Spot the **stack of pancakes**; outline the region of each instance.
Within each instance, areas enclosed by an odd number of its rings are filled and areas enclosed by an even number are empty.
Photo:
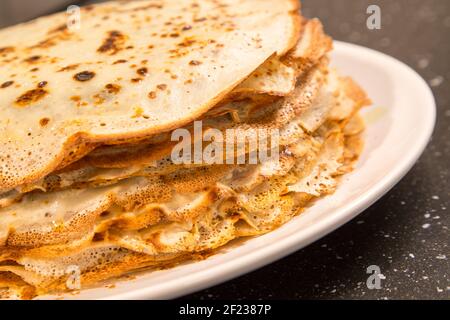
[[[67,14],[57,14],[0,31],[0,290],[0,297],[30,298],[38,295],[74,289],[67,284],[75,271],[82,287],[97,285],[104,280],[147,268],[160,268],[207,255],[236,238],[260,235],[272,231],[302,212],[316,199],[334,191],[341,175],[351,171],[362,149],[361,133],[365,127],[357,111],[370,103],[365,93],[351,79],[342,77],[328,67],[332,41],[324,32],[320,21],[302,18],[297,1],[289,0],[162,0],[152,1],[113,2],[82,8],[79,25],[67,23]],[[179,130],[192,133],[199,120],[203,130],[188,145],[204,139],[210,129],[223,133],[222,144],[235,142],[236,137],[225,134],[230,128],[240,132],[277,132],[277,144],[251,144],[230,153],[216,155],[216,162],[175,162],[173,150],[180,145],[172,137]],[[277,160],[254,163],[236,161],[258,152],[277,150]],[[250,133],[247,140],[257,139]]]

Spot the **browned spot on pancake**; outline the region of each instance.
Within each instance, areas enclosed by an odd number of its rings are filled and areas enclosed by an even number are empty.
[[[33,68],[29,71],[31,72],[35,72],[39,70],[39,68],[35,67],[36,68]]]
[[[105,101],[105,100],[104,96],[100,94],[97,94],[93,96],[94,104],[99,105],[104,103]]]
[[[148,97],[151,99],[156,99],[157,95],[155,91],[151,91],[150,93],[149,91]]]
[[[110,213],[109,211],[105,211],[101,213],[100,216],[101,217],[105,217],[111,214]]]
[[[156,87],[159,89],[163,91],[167,89],[167,85],[165,84],[160,84]]]
[[[197,22],[203,22],[207,20],[207,18],[206,17],[202,17],[200,18],[196,18],[192,21]]]
[[[187,25],[183,27],[182,30],[183,31],[187,31],[192,29],[192,27],[193,26]]]
[[[10,46],[6,47],[1,47],[0,50],[0,54],[7,54],[15,51],[15,48]]]
[[[132,117],[133,118],[138,118],[142,116],[144,112],[145,111],[141,108],[143,107],[136,107],[134,110],[135,113],[134,114]]]
[[[150,9],[162,9],[163,7],[163,5],[159,4],[151,4],[147,5],[140,7],[133,8],[132,11],[136,11],[134,12]]]
[[[95,233],[93,238],[92,241],[95,242],[100,242],[104,240],[105,238],[105,234],[101,233]]]
[[[124,44],[127,38],[126,36],[119,31],[109,31],[107,37],[103,43],[98,49],[97,52],[113,55],[122,50],[123,50]]]
[[[177,45],[179,47],[189,47],[196,43],[197,42],[194,38],[190,37],[189,38],[185,38],[182,42]]]
[[[39,122],[40,126],[44,127],[45,126],[50,122],[50,119],[48,118],[41,118]]]
[[[144,67],[145,68],[141,68],[137,70],[137,72],[139,75],[146,76],[148,73],[148,68]]]
[[[0,89],[1,88],[3,89],[8,87],[12,85],[13,83],[14,85],[14,81],[8,81],[4,82],[4,83],[0,85]]]
[[[112,94],[116,94],[120,92],[121,88],[121,86],[114,84],[108,84],[104,87],[107,89],[108,93]]]
[[[73,65],[69,65],[58,70],[58,72],[72,71],[76,69],[77,67],[78,69],[79,64],[71,64]]]
[[[24,61],[31,64],[35,63],[41,59],[42,57],[43,56],[36,55],[34,56],[32,56],[28,58],[24,59]]]
[[[43,88],[44,87],[49,83],[47,81],[43,81],[39,83],[38,84],[38,88]]]
[[[46,39],[43,40],[34,45],[33,45],[28,48],[33,49],[37,48],[44,49],[49,48],[58,44],[58,42],[62,41],[66,41],[72,38],[72,35],[67,28],[65,29],[59,29],[59,31],[52,34]]]
[[[134,83],[138,83],[142,81],[144,79],[138,78],[135,78],[131,79],[131,82]]]
[[[93,5],[90,5],[83,7],[82,10],[87,12],[91,11],[95,9],[95,6]]]
[[[30,47],[33,48],[49,48],[55,45],[56,45],[55,41],[51,38],[44,40]]]
[[[95,77],[95,73],[90,71],[82,71],[84,72],[77,73],[73,78],[78,81],[83,82],[89,81],[90,80]]]
[[[38,89],[33,89],[28,91],[16,99],[15,103],[21,107],[25,107],[40,100],[48,94],[48,91],[45,90],[41,88],[36,88]]]
[[[67,24],[61,24],[61,25],[57,27],[50,30],[49,30],[48,34],[52,34],[66,31],[68,28],[67,29]]]
[[[123,59],[122,59],[115,61],[113,64],[113,65],[127,63],[127,60]]]

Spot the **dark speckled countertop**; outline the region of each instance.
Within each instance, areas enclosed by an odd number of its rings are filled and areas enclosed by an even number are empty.
[[[303,0],[303,12],[307,17],[320,17],[327,30],[335,39],[355,43],[381,51],[400,59],[416,70],[428,81],[436,97],[438,108],[438,122],[433,138],[424,155],[408,175],[388,194],[354,220],[316,243],[264,268],[218,286],[184,297],[188,299],[421,299],[450,299],[450,235],[449,231],[450,215],[450,0]],[[366,270],[369,265],[378,265],[386,279],[382,281],[380,290],[369,290],[366,285],[367,276]],[[379,5],[382,15],[382,30],[367,30],[366,23],[368,5]]]
[[[450,231],[450,115],[450,0],[303,0],[303,13],[309,17],[320,17],[328,32],[336,39],[366,46],[386,53],[400,59],[419,72],[428,82],[432,88],[438,104],[438,122],[432,141],[421,159],[409,174],[388,194],[354,220],[316,243],[280,261],[232,281],[186,297],[190,299],[441,299],[450,299]],[[382,30],[368,30],[366,26],[366,8],[372,4],[379,5],[382,15]],[[382,281],[380,290],[368,290],[366,268],[371,265],[378,265],[386,279]]]

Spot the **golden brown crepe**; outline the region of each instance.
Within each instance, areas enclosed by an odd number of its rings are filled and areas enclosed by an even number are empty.
[[[15,74],[14,84],[0,90],[0,125],[5,133],[1,138],[0,173],[0,298],[31,298],[42,294],[62,292],[72,289],[67,282],[74,268],[78,270],[82,287],[99,285],[102,281],[138,270],[160,268],[207,255],[236,238],[260,235],[274,230],[305,210],[314,200],[331,193],[337,188],[340,176],[352,170],[362,150],[364,124],[358,111],[370,103],[364,91],[350,79],[342,77],[329,68],[328,53],[333,45],[317,19],[307,20],[299,15],[297,1],[254,0],[180,1],[157,1],[111,2],[82,9],[83,27],[93,31],[72,33],[60,26],[65,16],[59,14],[0,31],[0,49],[1,59],[10,60],[0,66],[0,83]],[[229,154],[217,154],[217,163],[178,163],[170,156],[178,143],[170,138],[175,129],[184,129],[192,133],[198,120],[202,121],[204,134],[211,128],[223,133],[221,143],[235,141],[225,132],[231,128],[243,133],[261,130],[279,133],[279,149],[269,145],[251,144],[259,137],[249,134],[246,146]],[[237,164],[239,158],[276,150],[278,158],[252,164]],[[36,82],[43,96],[16,100],[26,85]],[[96,70],[94,77],[76,84],[73,74],[85,70]],[[18,45],[19,37],[30,40],[31,46]],[[29,73],[30,62],[37,70]],[[77,77],[90,78],[87,72]]]

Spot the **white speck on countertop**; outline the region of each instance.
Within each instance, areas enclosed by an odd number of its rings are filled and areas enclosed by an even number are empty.
[[[430,62],[428,59],[424,58],[423,58],[418,61],[418,66],[420,69],[424,69],[428,67]]]
[[[409,257],[414,258],[415,258],[414,254],[410,253],[409,256]]]
[[[437,87],[441,85],[443,83],[444,79],[442,76],[438,76],[434,78],[429,81],[430,86],[433,87]]]
[[[423,224],[422,227],[424,229],[428,229],[430,226],[430,224],[426,223],[428,224]]]
[[[424,216],[426,219],[430,218],[431,215],[428,213],[426,214],[424,214]]]
[[[433,198],[431,199],[435,200],[439,200],[441,198],[439,196],[435,195],[431,197]]]
[[[436,259],[442,260],[446,260],[447,259],[446,255],[440,254],[437,256],[436,255]]]

